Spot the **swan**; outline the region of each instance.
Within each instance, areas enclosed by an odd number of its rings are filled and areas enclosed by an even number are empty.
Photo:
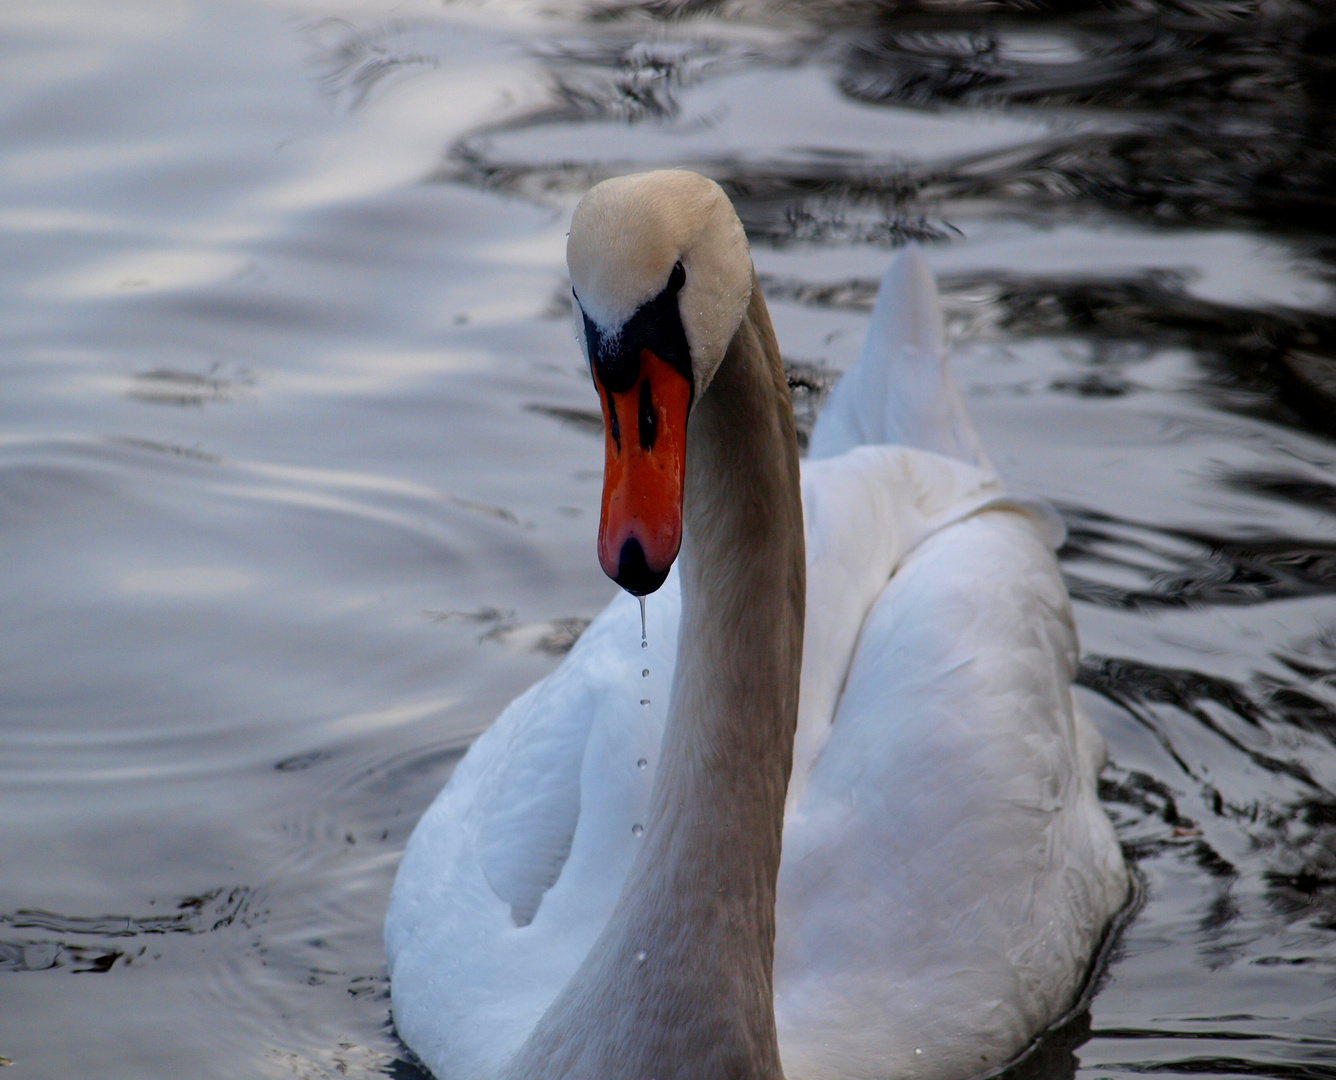
[[[1105,928],[1128,896],[1128,871],[1095,789],[1105,745],[1072,696],[1078,641],[1054,555],[1063,527],[1047,505],[1007,494],[981,447],[945,364],[944,328],[932,275],[916,248],[901,253],[883,279],[863,355],[830,394],[801,467],[783,366],[741,224],[723,190],[703,177],[677,169],[609,179],[590,190],[575,210],[567,247],[577,330],[604,411],[606,462],[597,556],[622,589],[553,673],[515,700],[472,746],[410,837],[393,889],[385,929],[395,1025],[406,1043],[441,1080],[753,1078],[800,1080],[959,1080],[1001,1067],[1074,1002]]]

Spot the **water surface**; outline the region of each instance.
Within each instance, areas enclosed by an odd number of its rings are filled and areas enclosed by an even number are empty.
[[[1014,485],[1054,500],[1070,527],[1063,555],[1083,640],[1082,697],[1113,749],[1102,792],[1143,882],[1144,900],[1082,1010],[1023,1067],[1029,1076],[1098,1078],[1153,1072],[1336,1078],[1336,214],[1336,29],[1316,8],[1093,5],[1063,15],[900,13],[876,4],[740,10],[719,4],[571,7],[560,17],[521,5],[172,0],[97,5],[61,0],[0,9],[0,366],[0,636],[0,1051],[17,1077],[414,1076],[390,1025],[380,926],[394,870],[410,828],[469,743],[513,696],[548,670],[612,593],[593,556],[601,462],[597,409],[570,330],[563,251],[569,210],[593,181],[633,168],[688,164],[725,184],[747,227],[804,419],[857,351],[878,278],[896,245],[917,238],[940,275],[956,345],[955,368],[989,451]]]

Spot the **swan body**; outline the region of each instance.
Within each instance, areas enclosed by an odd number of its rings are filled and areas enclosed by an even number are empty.
[[[806,1080],[969,1077],[1002,1066],[1074,1001],[1108,921],[1126,899],[1127,875],[1112,828],[1095,795],[1104,742],[1072,698],[1078,650],[1068,598],[1053,555],[1063,528],[1046,505],[1009,496],[983,453],[946,368],[942,321],[931,273],[913,248],[896,259],[883,282],[863,356],[836,388],[818,422],[800,480],[806,599],[790,780],[771,816],[782,821],[782,858],[761,906],[773,903],[773,923],[758,922],[762,955],[772,935],[774,952],[750,978],[772,1002],[721,1003],[699,982],[654,1016],[676,1017],[687,1034],[640,1056],[659,1078],[732,1074],[712,1046],[729,1044],[691,1010],[760,1010],[735,1074]],[[690,630],[702,618],[682,596],[706,588],[676,566],[648,604],[647,647],[642,648],[637,601],[622,593],[594,620],[558,669],[513,702],[471,748],[413,833],[397,877],[385,928],[396,1024],[403,1039],[441,1080],[541,1075],[599,1075],[639,1053],[635,1028],[595,1059],[588,1047],[629,1013],[596,987],[677,970],[681,937],[628,915],[629,893],[712,881],[711,850],[730,861],[729,836],[695,858],[704,868],[670,878],[641,849],[675,821],[661,771],[675,767],[673,703],[691,694],[683,664],[706,665]],[[737,821],[737,858],[749,844],[745,805],[710,807],[711,820]],[[766,1060],[765,1034],[777,1041],[779,1064]],[[748,970],[745,940],[728,965]],[[689,519],[682,562],[695,556]]]

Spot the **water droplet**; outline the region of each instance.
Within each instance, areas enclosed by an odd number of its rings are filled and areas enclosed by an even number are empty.
[[[640,699],[641,706],[650,704],[650,699]]]
[[[922,1049],[917,1047],[914,1051],[916,1055],[921,1055],[922,1053]]]
[[[643,950],[636,953],[635,958],[636,963],[644,963],[647,958],[647,953]]]
[[[639,836],[643,834],[644,829],[643,824],[637,823],[632,825],[631,831],[634,836]]]
[[[642,669],[642,677],[647,678],[650,673],[648,668]]]
[[[647,767],[647,759],[643,758],[639,758],[637,762],[637,768],[643,769]]]
[[[642,626],[642,648],[647,648],[646,616],[646,600],[645,596],[638,597],[639,602]]]

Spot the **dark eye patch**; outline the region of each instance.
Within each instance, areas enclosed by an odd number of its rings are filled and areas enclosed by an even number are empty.
[[[636,310],[615,335],[605,334],[588,316],[580,305],[591,367],[600,384],[613,393],[622,393],[631,389],[639,379],[641,350],[647,349],[668,363],[695,387],[690,352],[681,318],[678,295],[685,282],[685,270],[680,261],[674,265],[664,290]],[[580,299],[572,290],[578,306]]]

